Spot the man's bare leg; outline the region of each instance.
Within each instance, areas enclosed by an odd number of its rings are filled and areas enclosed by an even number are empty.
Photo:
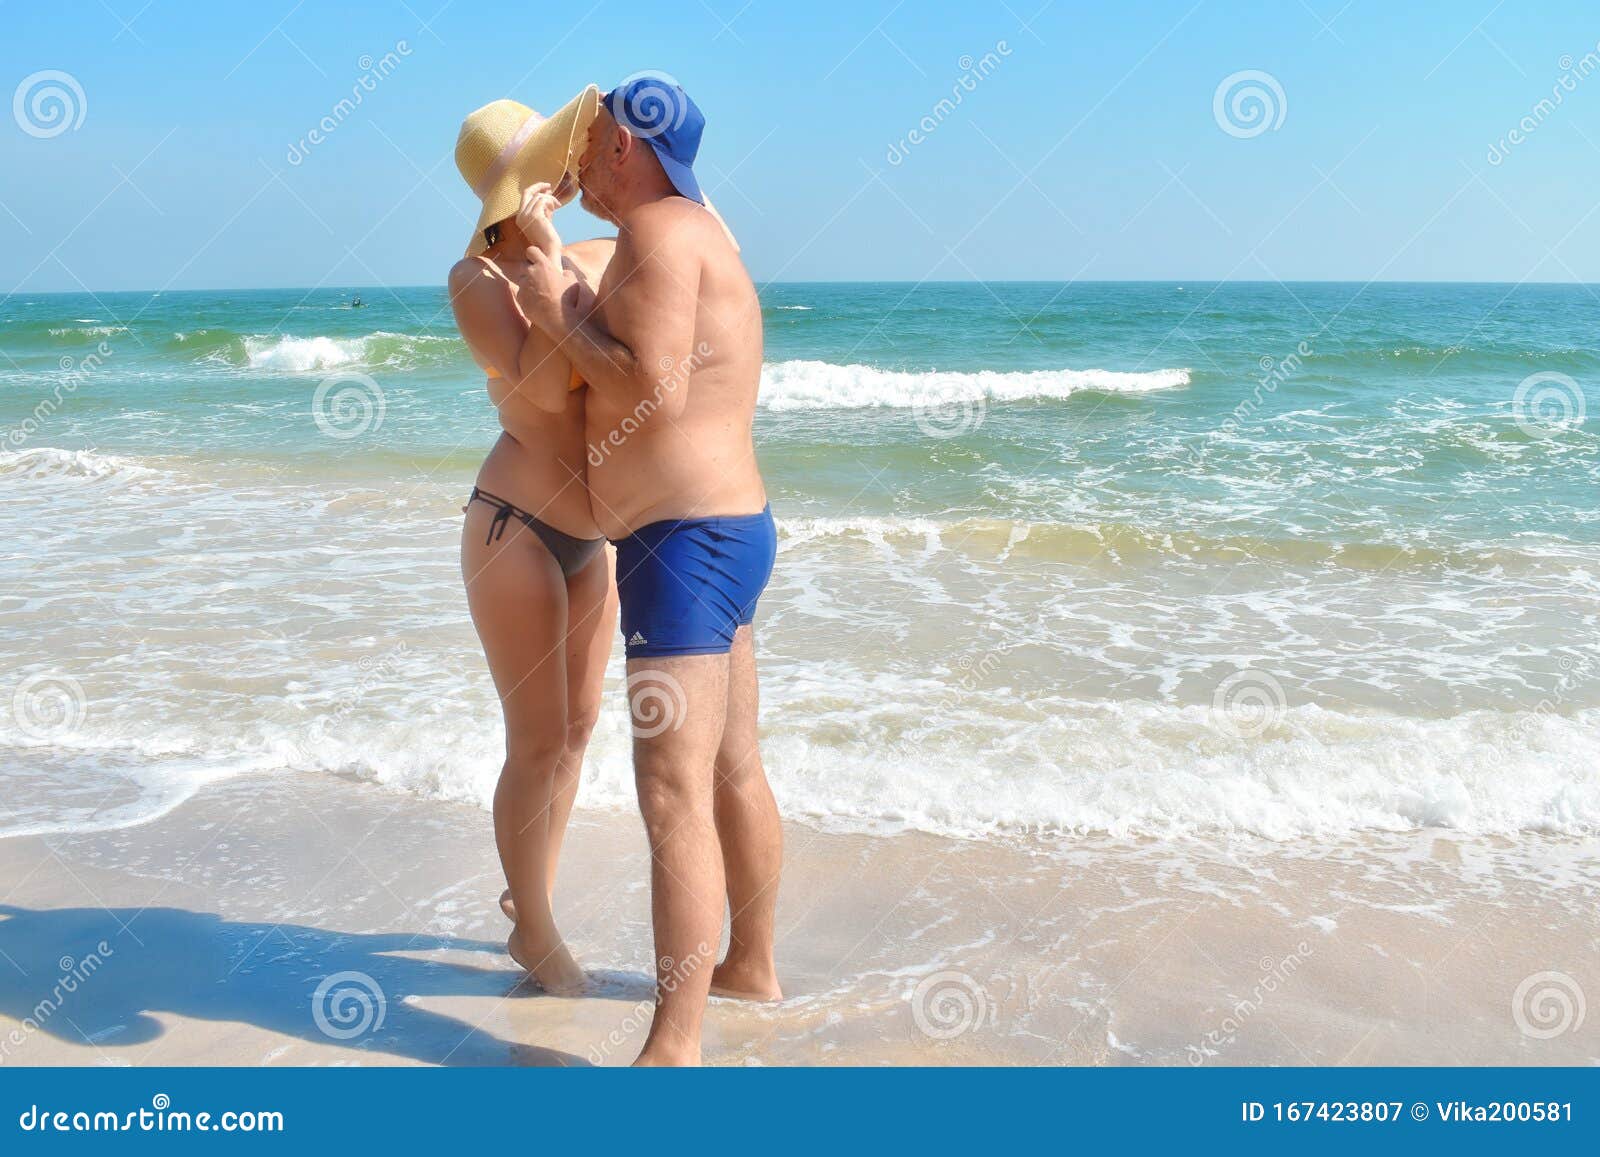
[[[652,910],[657,978],[656,1011],[638,1065],[694,1065],[700,1062],[702,1021],[722,926],[724,879],[713,809],[713,767],[722,738],[728,694],[728,655],[630,659],[627,665],[634,732],[634,764],[640,806],[652,852]]]
[[[715,765],[714,816],[724,865],[731,922],[730,944],[726,958],[714,969],[710,991],[716,995],[771,1002],[782,998],[774,961],[775,914],[782,860],[782,829],[776,803],[765,775],[758,744],[759,696],[752,627],[745,625],[736,633],[730,658],[727,716]]]

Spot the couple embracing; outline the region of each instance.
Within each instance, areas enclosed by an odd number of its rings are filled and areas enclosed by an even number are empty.
[[[470,609],[503,708],[507,748],[494,802],[495,835],[508,886],[500,904],[514,924],[507,950],[542,988],[580,993],[585,978],[554,925],[551,903],[559,856],[619,614],[626,655],[637,791],[650,848],[657,1007],[639,1064],[696,1064],[707,994],[769,1000],[781,997],[773,960],[774,918],[782,852],[780,823],[758,750],[753,615],[774,563],[777,538],[751,439],[763,344],[759,301],[732,238],[699,189],[692,167],[705,121],[682,89],[662,77],[642,76],[603,95],[592,85],[548,119],[513,101],[495,101],[466,118],[456,148],[457,166],[483,206],[467,255],[450,271],[449,290],[460,332],[482,369],[503,431],[481,468],[465,512],[461,560]],[[616,238],[561,245],[551,214],[580,192],[582,207],[617,228]],[[725,911],[731,913],[730,948],[717,962]]]

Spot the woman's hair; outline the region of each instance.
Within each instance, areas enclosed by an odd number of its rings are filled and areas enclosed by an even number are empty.
[[[492,247],[496,245],[500,237],[500,224],[498,222],[488,225],[484,230],[484,236],[488,247]]]

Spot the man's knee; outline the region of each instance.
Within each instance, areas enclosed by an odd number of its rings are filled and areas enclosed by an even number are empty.
[[[726,745],[718,752],[715,763],[715,778],[718,786],[729,785],[739,786],[762,775],[762,764],[758,745],[753,742]]]
[[[647,824],[680,822],[696,810],[709,809],[710,799],[701,776],[683,760],[657,748],[641,744],[635,748],[635,776],[639,805]]]

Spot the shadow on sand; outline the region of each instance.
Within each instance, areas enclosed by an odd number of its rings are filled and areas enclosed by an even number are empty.
[[[0,1012],[25,1024],[22,1033],[40,1032],[139,1062],[143,1053],[121,1051],[157,1041],[164,1031],[153,1011],[210,1021],[248,1023],[292,1038],[364,1052],[382,1052],[437,1065],[588,1065],[573,1054],[505,1041],[467,1022],[416,1007],[411,998],[435,996],[538,997],[538,990],[519,985],[523,974],[505,967],[502,944],[437,935],[343,933],[299,925],[226,921],[214,914],[168,908],[35,910],[0,904]],[[394,954],[440,950],[479,952],[498,958],[490,969]],[[12,1062],[27,1064],[26,1043],[14,1044],[7,1033],[0,1036]],[[152,1063],[179,1063],[155,1047]]]

